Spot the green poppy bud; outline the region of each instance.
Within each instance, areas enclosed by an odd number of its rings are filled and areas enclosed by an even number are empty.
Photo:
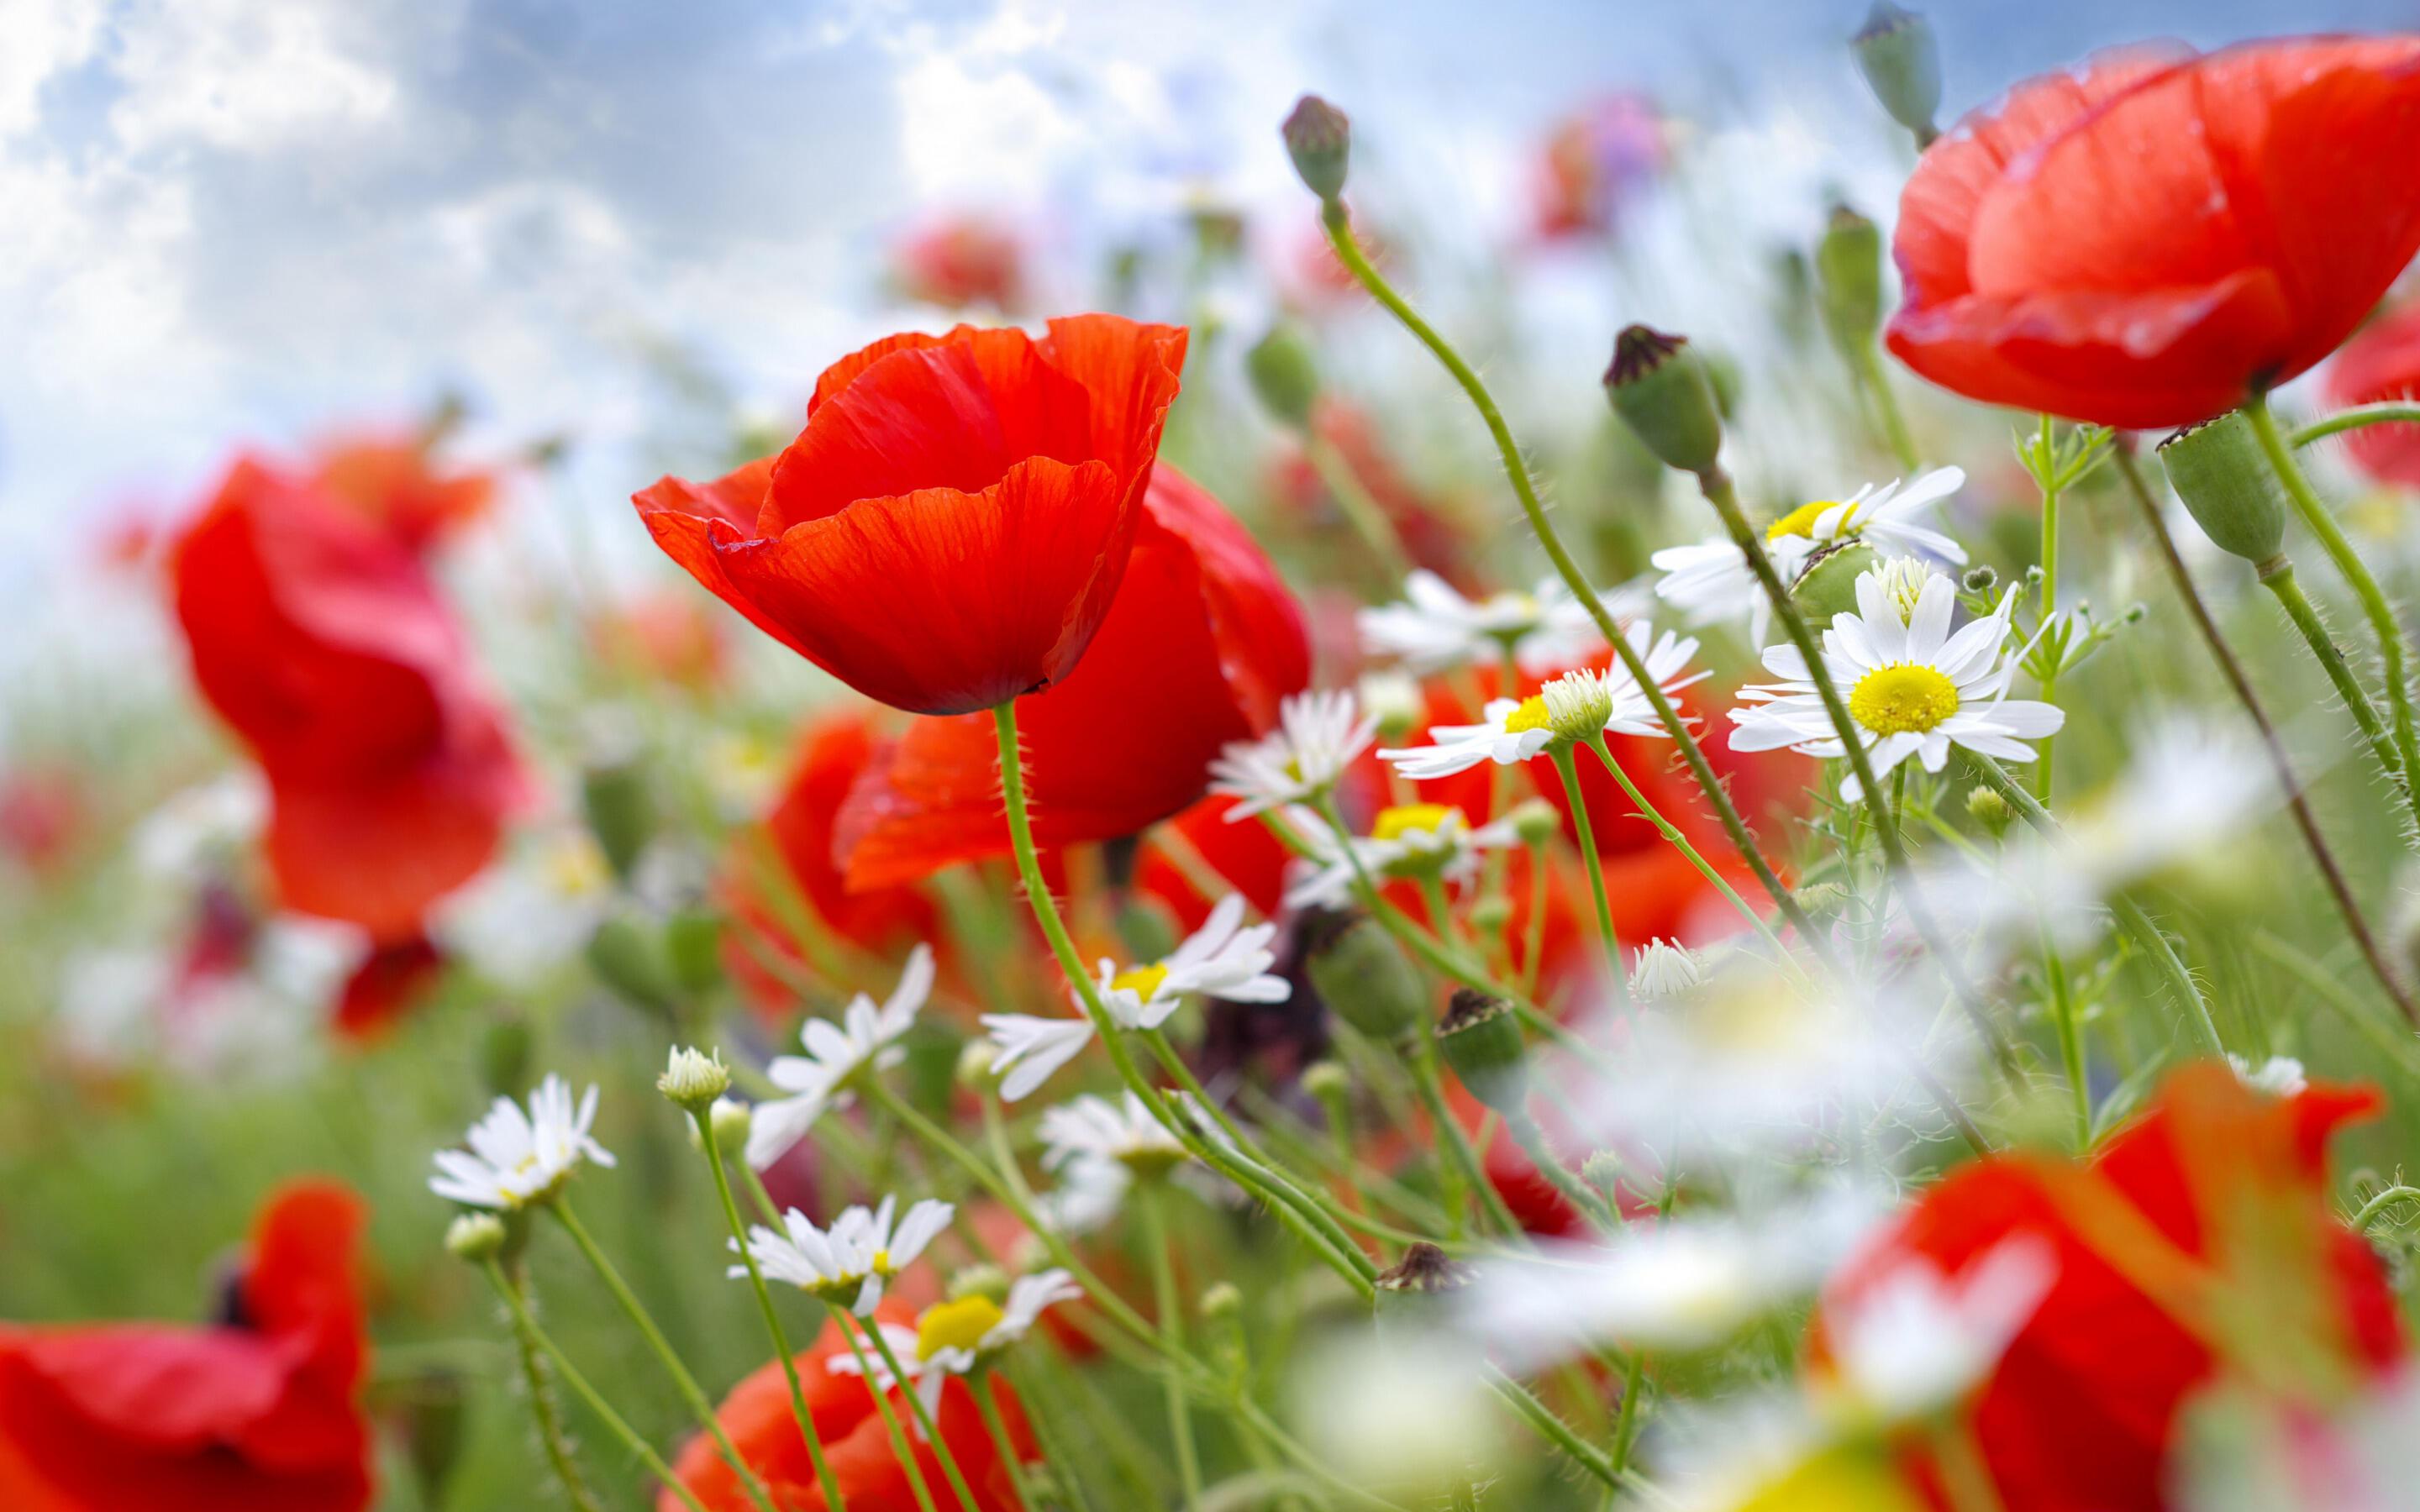
[[[1668,467],[1702,475],[1714,468],[1722,439],[1717,401],[1707,373],[1684,338],[1664,334],[1642,325],[1632,325],[1618,335],[1612,362],[1604,378],[1614,410],[1641,442]]]
[[[1789,594],[1809,625],[1820,628],[1829,625],[1836,615],[1857,609],[1856,584],[1858,578],[1880,564],[1880,559],[1870,547],[1854,541],[1838,545],[1816,557],[1804,568]]]
[[[1943,90],[1939,44],[1931,26],[1922,15],[1903,9],[1888,0],[1877,0],[1865,23],[1850,42],[1858,68],[1874,95],[1892,118],[1928,144],[1932,139]]]
[[[1510,1004],[1471,988],[1458,989],[1435,1034],[1445,1062],[1466,1091],[1483,1104],[1509,1117],[1523,1116],[1527,1099],[1527,1049],[1521,1026]]]
[[[1308,430],[1320,389],[1320,377],[1310,347],[1294,326],[1282,322],[1273,326],[1246,354],[1246,372],[1256,395],[1274,418],[1297,430]]]
[[[1324,204],[1337,201],[1346,181],[1351,138],[1349,117],[1318,96],[1308,94],[1301,97],[1282,125],[1281,135],[1297,174]]]
[[[1365,915],[1339,914],[1315,921],[1305,930],[1307,973],[1313,989],[1330,1009],[1357,1030],[1382,1044],[1393,1044],[1416,1034],[1428,1011],[1431,990],[1416,965],[1384,928]]]
[[[1847,206],[1835,206],[1817,249],[1815,263],[1823,318],[1834,341],[1846,352],[1863,351],[1876,339],[1882,317],[1882,239],[1876,224]]]
[[[591,765],[582,776],[582,793],[587,822],[616,877],[627,881],[656,830],[657,817],[651,789],[644,764],[636,760],[619,760]]]
[[[2173,487],[2198,526],[2219,548],[2259,565],[2276,557],[2283,548],[2288,501],[2283,486],[2269,463],[2249,419],[2240,411],[2230,411],[2169,437],[2157,448]]]
[[[1440,1324],[1456,1293],[1470,1284],[1476,1273],[1472,1267],[1455,1261],[1438,1245],[1423,1242],[1407,1246],[1399,1263],[1374,1277],[1373,1313],[1380,1330],[1390,1331],[1400,1328],[1425,1330]]]
[[[722,979],[722,920],[718,915],[700,909],[684,909],[666,919],[663,932],[664,951],[673,980],[680,991],[694,997],[718,988]]]
[[[629,1004],[651,1013],[668,1016],[677,1000],[677,991],[660,944],[654,932],[630,916],[618,915],[603,920],[592,933],[585,954],[592,970],[608,988]]]

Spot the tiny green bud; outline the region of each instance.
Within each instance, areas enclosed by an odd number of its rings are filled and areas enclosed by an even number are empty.
[[[668,1014],[676,1000],[677,990],[672,979],[659,941],[652,931],[631,917],[619,914],[602,920],[592,935],[585,954],[591,968],[608,988],[635,1007],[659,1014]]]
[[[2173,487],[2198,526],[2221,548],[2259,565],[2278,556],[2284,545],[2287,501],[2283,486],[2268,463],[2250,420],[2240,411],[2230,411],[2169,437],[2157,448]]]
[[[1882,240],[1876,224],[1844,204],[1832,209],[1825,232],[1818,243],[1815,260],[1823,319],[1834,341],[1844,352],[1860,353],[1872,344],[1880,329],[1882,314]]]
[[[1850,42],[1858,68],[1875,97],[1891,117],[1925,142],[1931,138],[1943,91],[1939,45],[1931,24],[1922,15],[1903,9],[1887,0],[1877,0],[1865,23]]]
[[[1451,1304],[1453,1294],[1468,1286],[1477,1274],[1472,1267],[1454,1261],[1442,1248],[1422,1241],[1407,1247],[1398,1264],[1374,1277],[1373,1310],[1379,1328],[1389,1331],[1403,1326],[1419,1328],[1435,1325]]]
[[[1610,1150],[1599,1149],[1589,1154],[1581,1168],[1582,1179],[1591,1187],[1609,1196],[1617,1190],[1625,1173],[1625,1167],[1620,1158]]]
[[[1611,685],[1606,675],[1590,669],[1579,669],[1548,682],[1540,689],[1550,727],[1559,741],[1584,742],[1602,735],[1615,710]]]
[[[709,1110],[709,1122],[718,1149],[728,1151],[743,1149],[752,1123],[752,1111],[748,1104],[727,1097],[716,1099]]]
[[[673,980],[680,992],[693,997],[713,991],[722,980],[722,920],[717,914],[699,908],[680,909],[666,919],[663,930],[665,958]]]
[[[959,1270],[951,1276],[946,1290],[947,1300],[954,1301],[972,1296],[984,1297],[997,1304],[1005,1301],[1010,1286],[1009,1274],[997,1265],[979,1263]]]
[[[690,1047],[675,1047],[670,1051],[666,1070],[657,1080],[658,1090],[672,1103],[693,1114],[706,1109],[731,1087],[731,1074],[720,1060],[719,1051],[709,1056]]]
[[[1859,541],[1849,541],[1823,549],[1805,567],[1789,594],[1808,624],[1820,629],[1830,625],[1836,615],[1857,610],[1856,581],[1865,573],[1881,565],[1881,559],[1871,548]]]
[[[1516,804],[1504,815],[1515,835],[1526,845],[1548,844],[1562,829],[1562,815],[1552,804],[1541,797],[1530,797]]]
[[[1625,328],[1616,340],[1613,360],[1604,378],[1614,411],[1649,450],[1668,467],[1703,475],[1715,467],[1722,438],[1718,403],[1703,364],[1690,349],[1686,339],[1658,332],[1641,324]]]
[[[628,880],[657,828],[657,813],[644,764],[636,757],[597,763],[588,767],[582,776],[582,801],[589,826],[617,878]]]
[[[1359,1032],[1383,1044],[1393,1044],[1417,1032],[1431,1001],[1429,986],[1413,962],[1379,924],[1363,914],[1338,914],[1312,922],[1306,930],[1306,966],[1311,986],[1327,1006]]]
[[[1304,1091],[1325,1105],[1340,1104],[1350,1093],[1350,1077],[1344,1068],[1335,1060],[1323,1058],[1305,1068],[1300,1075],[1300,1083]]]
[[[1818,919],[1837,915],[1848,900],[1850,892],[1839,884],[1826,881],[1810,884],[1796,889],[1795,896],[1804,910]]]
[[[1349,117],[1318,96],[1306,93],[1300,98],[1281,127],[1281,134],[1297,175],[1324,204],[1337,202],[1346,180],[1351,141]]]
[[[503,1220],[491,1212],[475,1212],[458,1215],[449,1225],[444,1237],[445,1248],[456,1257],[469,1263],[479,1264],[491,1260],[501,1254],[507,1241],[507,1232]]]
[[[1992,592],[1998,584],[1998,575],[1995,569],[1988,564],[1978,564],[1968,569],[1963,575],[1962,580],[1963,587],[1969,592],[1980,594]]]
[[[1468,921],[1473,931],[1483,936],[1492,936],[1501,932],[1510,922],[1513,912],[1512,899],[1499,891],[1482,897],[1469,909]]]
[[[1219,1281],[1209,1287],[1202,1295],[1199,1305],[1200,1313],[1203,1319],[1213,1321],[1235,1317],[1242,1311],[1243,1300],[1240,1290],[1231,1282]]]
[[[1510,1118],[1524,1114],[1528,1089],[1527,1048],[1519,1022],[1508,1003],[1468,987],[1455,992],[1449,1010],[1435,1030],[1436,1042],[1446,1063],[1465,1088],[1481,1103]]]
[[[1964,804],[1968,815],[1981,827],[1995,839],[2004,836],[2014,817],[2013,808],[1997,789],[1979,783],[1970,789],[1965,797]]]
[[[1297,430],[1308,430],[1320,389],[1320,378],[1311,351],[1297,330],[1289,323],[1275,324],[1245,355],[1246,372],[1257,397],[1277,420]]]
[[[978,1091],[989,1088],[999,1048],[988,1039],[969,1039],[960,1048],[954,1075],[958,1087]]]

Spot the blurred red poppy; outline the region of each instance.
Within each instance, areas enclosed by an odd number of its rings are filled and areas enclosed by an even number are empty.
[[[2338,352],[2326,377],[2330,403],[2341,407],[2420,398],[2420,300],[2396,308],[2362,331]],[[2420,423],[2364,426],[2342,435],[2352,463],[2375,479],[2420,488]]]
[[[500,709],[473,667],[461,634],[423,564],[406,546],[302,482],[251,459],[241,459],[174,548],[174,601],[201,693],[257,760],[273,794],[266,851],[282,903],[296,911],[358,924],[382,943],[413,938],[429,905],[484,867],[523,787]]]
[[[1300,609],[1257,545],[1208,493],[1164,464],[1154,473],[1123,586],[1085,662],[1065,683],[1021,706],[1018,722],[1028,756],[1036,841],[1048,848],[1134,834],[1196,802],[1205,792],[1208,764],[1225,744],[1259,733],[1274,723],[1279,702],[1309,682],[1311,655]],[[1000,806],[997,736],[988,718],[919,720],[860,780],[840,818],[838,846],[850,887],[884,887],[923,876],[954,862],[1009,852],[1008,830]]]
[[[440,469],[427,441],[418,437],[368,435],[341,439],[318,452],[313,483],[416,551],[426,552],[447,533],[484,516],[493,502],[497,486],[493,476],[481,471]]]
[[[892,280],[903,297],[952,310],[981,306],[1014,315],[1022,304],[1025,285],[1023,247],[1015,233],[1005,225],[981,216],[961,214],[926,226],[905,239],[893,252]]]
[[[848,1353],[837,1323],[828,1322],[814,1345],[795,1356],[808,1412],[849,1512],[919,1512],[908,1470],[895,1454],[864,1378],[828,1371],[827,1361]],[[779,1512],[827,1512],[827,1506],[795,1418],[784,1374],[776,1359],[740,1381],[718,1408],[717,1418],[738,1451],[765,1483]],[[937,1418],[940,1435],[979,1503],[973,1512],[1016,1512],[1017,1503],[1009,1473],[965,1381],[954,1379],[944,1391]],[[691,1437],[674,1463],[674,1473],[709,1512],[755,1512],[755,1506],[708,1437]],[[1031,1435],[1011,1389],[995,1376],[993,1383],[1011,1442],[1027,1461],[1034,1458]],[[949,1506],[952,1493],[935,1451],[909,1429],[917,1461],[939,1502]],[[894,1299],[879,1307],[877,1320],[912,1327],[913,1311]],[[891,1406],[905,1428],[913,1412],[905,1395],[893,1392]],[[682,1501],[668,1489],[659,1495],[659,1512],[685,1512]]]
[[[588,625],[589,641],[600,658],[624,669],[631,675],[649,678],[699,693],[720,688],[728,674],[730,656],[722,620],[692,594],[682,591],[675,593],[650,593],[616,605],[597,614]]]
[[[1536,235],[1544,239],[1614,234],[1635,197],[1668,167],[1669,156],[1667,124],[1652,100],[1635,93],[1618,92],[1596,99],[1558,123],[1542,147],[1535,167]]]
[[[2317,1085],[2288,1100],[2249,1090],[2225,1064],[2204,1062],[2174,1073],[2147,1115],[2111,1139],[2088,1167],[2038,1157],[2001,1154],[1964,1166],[1924,1195],[1830,1282],[1824,1305],[1848,1305],[1913,1253],[1952,1274],[2013,1235],[2036,1235],[2055,1247],[2059,1277],[1975,1402],[1974,1430],[2007,1512],[2155,1512],[2169,1505],[2163,1469],[2180,1407],[2224,1368],[2209,1339],[2223,1336],[2238,1357],[2260,1362],[2243,1376],[2290,1385],[2316,1367],[2326,1374],[2381,1374],[2407,1352],[2395,1301],[2374,1252],[2332,1215],[2325,1182],[2325,1145],[2335,1128],[2376,1112],[2374,1090]]]
[[[1971,398],[2112,425],[2142,428],[2195,424],[2312,367],[2352,331],[2420,247],[2420,37],[2295,39],[2253,42],[2195,57],[2150,49],[2099,56],[2082,75],[2051,75],[2020,85],[1995,111],[1973,115],[1927,151],[1903,193],[1895,247],[1906,297],[1887,333],[1892,350],[1923,377]]]
[[[704,485],[668,477],[633,497],[641,517],[664,551],[760,628],[866,695],[915,713],[972,713],[1052,686],[1073,672],[1108,612],[1123,577],[1166,412],[1177,391],[1187,332],[1095,314],[1051,321],[1047,335],[960,326],[944,336],[895,335],[850,356],[821,376],[802,431],[783,453]]]
[[[135,1322],[54,1327],[0,1326],[0,1505],[17,1512],[355,1512],[372,1501],[371,1442],[358,1398],[366,1351],[352,1273],[365,1211],[351,1192],[334,1183],[304,1181],[281,1189],[263,1210],[246,1268],[229,1289],[228,1316],[204,1329]]]
[[[1274,918],[1281,909],[1285,871],[1292,855],[1265,825],[1256,822],[1229,823],[1225,816],[1238,800],[1216,796],[1205,798],[1149,830],[1136,860],[1135,887],[1167,904],[1182,932],[1189,933],[1205,922],[1212,908],[1229,891],[1241,892],[1258,916]]]

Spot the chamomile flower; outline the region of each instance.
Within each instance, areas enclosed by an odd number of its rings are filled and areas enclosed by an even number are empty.
[[[567,1084],[551,1072],[531,1095],[526,1112],[509,1098],[497,1098],[489,1112],[466,1133],[467,1150],[442,1149],[432,1157],[438,1172],[428,1184],[436,1195],[465,1205],[509,1212],[553,1197],[583,1161],[612,1167],[615,1159],[590,1135],[599,1093],[592,1085],[575,1105]]]
[[[1090,1018],[1047,1018],[1020,1014],[985,1014],[981,1020],[997,1052],[991,1069],[1002,1078],[999,1092],[1003,1101],[1016,1102],[1030,1094],[1083,1049],[1094,1031]]]
[[[1060,1173],[1077,1165],[1097,1162],[1118,1165],[1140,1175],[1162,1172],[1187,1158],[1184,1144],[1156,1119],[1136,1093],[1128,1089],[1118,1102],[1089,1093],[1044,1111],[1038,1129],[1044,1147],[1043,1168]]]
[[[871,1316],[889,1282],[912,1262],[952,1221],[954,1206],[933,1199],[921,1199],[897,1217],[895,1196],[887,1196],[876,1210],[859,1205],[845,1210],[827,1228],[820,1228],[795,1208],[783,1213],[782,1232],[756,1226],[751,1228],[747,1251],[766,1278],[802,1289],[833,1305],[845,1305],[860,1316]],[[748,1267],[739,1263],[727,1270],[732,1278],[747,1278]]]
[[[2239,1078],[2247,1088],[2279,1098],[2290,1098],[2303,1092],[2308,1087],[2305,1068],[2301,1060],[2288,1057],[2270,1057],[2256,1066],[2246,1057],[2231,1053],[2226,1057]]]
[[[768,1078],[791,1096],[760,1103],[754,1113],[746,1152],[750,1165],[761,1169],[779,1157],[806,1134],[828,1106],[844,1105],[852,1097],[855,1081],[861,1073],[896,1065],[906,1053],[896,1042],[911,1028],[932,988],[935,971],[931,949],[921,943],[912,952],[895,990],[879,1008],[862,992],[847,1005],[840,1024],[811,1018],[799,1034],[805,1057],[776,1057],[766,1070]]]
[[[1496,699],[1485,704],[1479,724],[1431,726],[1429,747],[1382,749],[1378,754],[1415,781],[1452,776],[1488,761],[1509,765],[1530,760],[1559,741],[1586,740],[1605,732],[1658,737],[1667,734],[1648,697],[1625,666],[1618,664],[1604,672],[1581,669],[1553,679],[1526,700]],[[1704,671],[1684,676],[1699,641],[1666,631],[1658,640],[1645,622],[1634,621],[1625,633],[1654,682],[1668,696],[1705,677]]]
[[[2003,655],[2013,600],[1952,633],[1956,589],[1944,574],[1929,577],[1905,622],[1885,595],[1880,573],[1869,570],[1856,580],[1857,612],[1839,614],[1822,637],[1826,668],[1857,726],[1878,779],[1913,756],[1930,772],[1942,771],[1953,745],[2005,761],[2031,762],[2036,752],[2021,741],[2053,735],[2064,724],[2064,712],[2047,702],[2006,697],[2017,665]],[[1838,759],[1847,753],[1796,648],[1779,644],[1764,651],[1763,665],[1782,682],[1742,689],[1745,705],[1732,710],[1731,749],[1745,752],[1787,748],[1809,755]],[[1842,796],[1853,803],[1861,796],[1854,778],[1843,781]]]
[[[937,1415],[941,1393],[950,1376],[970,1376],[1030,1333],[1044,1311],[1056,1303],[1082,1297],[1082,1289],[1064,1270],[1051,1269],[1019,1278],[1010,1286],[1004,1304],[978,1292],[935,1304],[922,1312],[913,1330],[884,1323],[884,1338],[930,1415]],[[855,1354],[837,1354],[827,1360],[827,1369],[835,1374],[857,1375],[864,1368]],[[898,1383],[886,1362],[875,1356],[868,1360],[875,1384],[887,1392]]]
[[[1698,953],[1667,939],[1651,939],[1637,951],[1630,970],[1629,986],[1633,1000],[1648,1002],[1686,997],[1698,990],[1706,979],[1706,966]]]
[[[1963,470],[1950,466],[1923,474],[1903,486],[1898,482],[1863,488],[1845,501],[1820,501],[1802,505],[1770,523],[1764,547],[1784,584],[1792,582],[1816,554],[1827,548],[1857,540],[1891,555],[1927,553],[1962,565],[1967,554],[1952,538],[1919,522],[1922,511],[1963,486]],[[1749,617],[1753,640],[1765,640],[1771,608],[1745,554],[1728,536],[1654,552],[1650,562],[1664,574],[1655,586],[1656,596],[1681,609],[1694,625],[1716,624]]]
[[[1333,905],[1348,896],[1356,881],[1355,858],[1375,879],[1431,875],[1450,883],[1464,884],[1478,871],[1483,853],[1521,843],[1514,825],[1504,819],[1473,827],[1461,808],[1433,803],[1390,807],[1377,814],[1370,835],[1353,837],[1349,856],[1341,839],[1314,816],[1304,815],[1295,827],[1311,852],[1284,897],[1288,906]]]
[[[1469,600],[1435,573],[1419,568],[1407,577],[1404,602],[1359,610],[1357,619],[1362,646],[1371,654],[1399,658],[1409,671],[1423,674],[1470,663],[1496,664],[1509,649],[1520,667],[1533,669],[1566,664],[1603,643],[1592,617],[1557,576],[1543,579],[1532,591],[1498,593],[1480,601]]]
[[[1347,766],[1375,738],[1376,716],[1363,712],[1350,689],[1295,693],[1280,703],[1278,728],[1256,740],[1231,742],[1211,764],[1211,792],[1237,799],[1225,815],[1229,822],[1237,822],[1284,805],[1311,802],[1329,790]]]

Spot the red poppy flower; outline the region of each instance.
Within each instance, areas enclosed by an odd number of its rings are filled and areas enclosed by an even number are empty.
[[[2403,305],[2372,323],[2346,345],[2330,366],[2327,388],[2330,403],[2340,407],[2420,398],[2420,301]],[[2396,424],[2360,427],[2342,436],[2353,464],[2376,479],[2420,487],[2420,424]]]
[[[1214,498],[1166,465],[1152,477],[1125,581],[1086,661],[1066,682],[1020,707],[1037,842],[1051,847],[1131,835],[1194,804],[1205,792],[1208,764],[1226,743],[1257,734],[1273,724],[1279,702],[1310,680],[1309,646],[1301,611],[1268,560]],[[1000,806],[997,737],[989,718],[921,719],[858,783],[840,819],[839,845],[850,887],[882,887],[919,877],[954,862],[1009,851],[1008,831]]]
[[[2249,1091],[2224,1064],[2199,1063],[2173,1074],[2149,1113],[2112,1139],[2088,1167],[2037,1158],[1997,1155],[1962,1167],[1921,1197],[1828,1285],[1825,1305],[1844,1305],[1914,1253],[1952,1273],[2014,1234],[2037,1235],[2055,1248],[2059,1277],[1976,1402],[1973,1426],[2007,1512],[2150,1512],[2166,1507],[2164,1465],[2180,1406],[2222,1368],[2204,1334],[2179,1321],[2192,1307],[2180,1273],[2223,1288],[2202,1323],[2245,1350],[2274,1350],[2276,1362],[2324,1361],[2359,1373],[2381,1373],[2406,1353],[2395,1302],[2374,1253],[2333,1217],[2326,1198],[2324,1145],[2335,1127],[2376,1111],[2373,1090],[2319,1086],[2286,1101]],[[2229,1279],[2257,1271],[2260,1284],[2226,1289]]]
[[[852,892],[846,889],[834,853],[834,827],[845,799],[875,756],[879,741],[873,722],[862,711],[851,710],[828,715],[802,731],[782,795],[764,825],[815,928],[846,946],[887,956],[939,935],[938,913],[929,898],[911,887],[889,887]],[[763,952],[827,970],[825,941],[798,941],[786,920],[783,901],[768,896],[756,838],[743,834],[724,865],[735,926],[725,941],[726,964],[760,1006],[784,1016],[795,1010],[796,998],[764,964]]]
[[[358,1400],[365,1347],[351,1271],[365,1214],[357,1197],[334,1183],[300,1182],[275,1195],[259,1220],[248,1266],[230,1291],[230,1316],[205,1329],[127,1322],[53,1328],[0,1327],[0,1504],[16,1512],[357,1512],[372,1500],[371,1439]]]
[[[446,963],[435,945],[425,934],[414,934],[399,940],[374,945],[365,951],[340,989],[334,1022],[340,1033],[357,1039],[375,1037],[403,1017],[442,977]]]
[[[425,552],[445,534],[484,516],[496,493],[495,479],[489,473],[473,471],[447,471],[437,467],[427,441],[416,437],[364,436],[339,440],[318,453],[313,484],[415,550]]]
[[[421,561],[402,543],[306,485],[248,458],[236,463],[214,499],[177,543],[172,566],[175,603],[200,692],[256,758],[273,792],[266,851],[282,903],[296,911],[359,924],[382,942],[412,938],[430,903],[485,866],[522,785],[499,709],[471,664],[467,646]]]
[[[2197,423],[2313,366],[2350,332],[2420,247],[2420,38],[2322,39],[2258,41],[2195,57],[2143,50],[2096,58],[2082,75],[2054,75],[2021,84],[1996,111],[1974,115],[1928,150],[1903,193],[1895,248],[1906,296],[1887,332],[1891,348],[1919,375],[1974,399],[2137,429]]]
[[[848,1352],[837,1324],[829,1322],[814,1345],[795,1357],[809,1414],[848,1512],[919,1512],[908,1470],[897,1457],[863,1377],[828,1371],[827,1361]],[[742,1380],[721,1404],[716,1416],[737,1449],[765,1483],[779,1512],[826,1512],[827,1506],[795,1418],[784,1375],[777,1359]],[[954,1379],[944,1390],[937,1420],[940,1434],[979,1504],[973,1512],[1017,1512],[1014,1485],[966,1382]],[[674,1473],[710,1512],[754,1512],[754,1505],[709,1438],[701,1433],[689,1441],[674,1463]],[[943,1504],[954,1504],[946,1476],[932,1447],[914,1436],[908,1396],[894,1390],[891,1406],[909,1437],[928,1486]],[[995,1377],[992,1382],[1011,1441],[1025,1460],[1033,1458],[1032,1441],[1012,1391]],[[893,1300],[878,1308],[878,1320],[912,1326],[912,1311]],[[684,1512],[681,1499],[667,1489],[658,1498],[659,1512]]]
[[[968,215],[944,220],[914,233],[894,250],[892,277],[901,296],[954,311],[981,305],[1011,314],[1021,306],[1025,285],[1022,246],[1016,235],[1005,225],[982,217]]]
[[[893,335],[827,369],[809,406],[806,427],[783,453],[704,486],[668,477],[633,497],[641,517],[666,553],[753,624],[865,695],[913,712],[945,715],[978,711],[1056,684],[1075,670],[1115,598],[1186,347],[1186,331],[1096,315],[1054,320],[1039,341],[1019,331],[959,327],[944,336]]]

